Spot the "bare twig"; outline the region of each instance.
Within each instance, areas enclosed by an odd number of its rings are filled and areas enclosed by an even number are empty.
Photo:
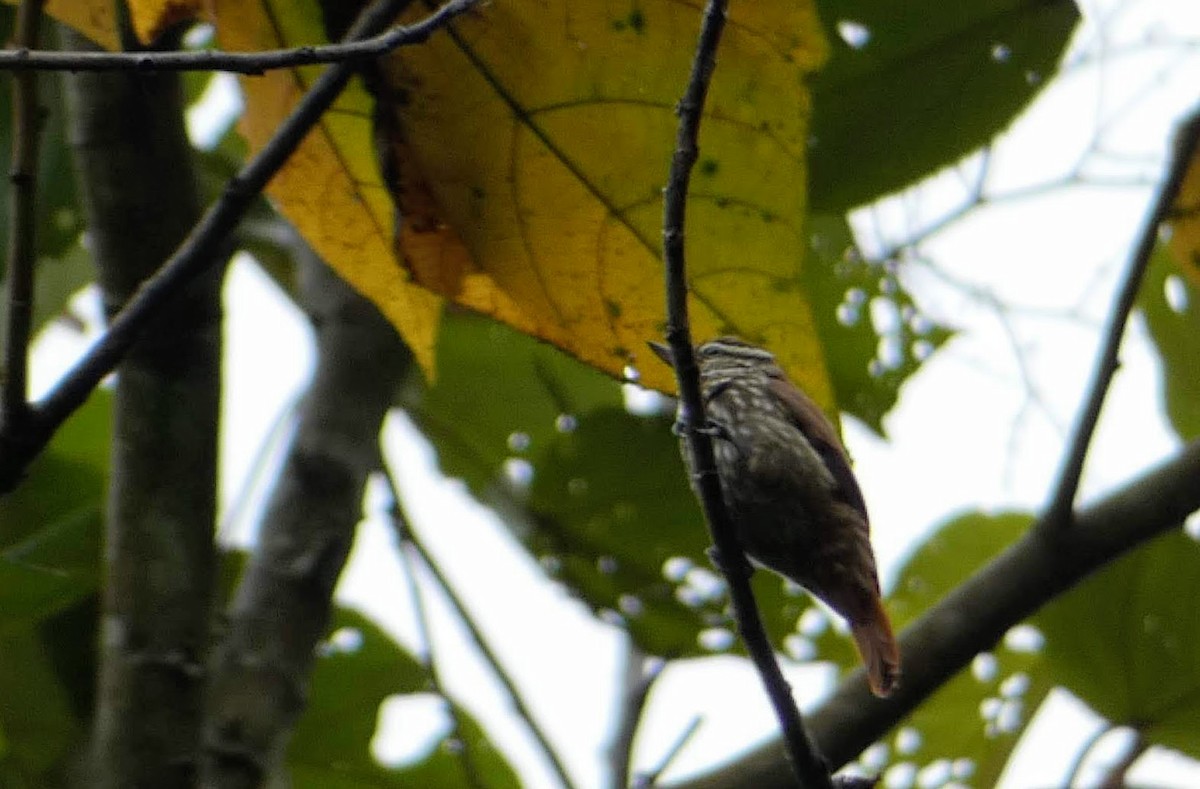
[[[404,540],[401,544],[401,559],[405,567],[405,575],[423,650],[422,658],[432,690],[441,698],[452,721],[452,737],[457,739],[461,746],[458,756],[469,786],[478,788],[485,785],[473,758],[471,744],[467,739],[457,707],[452,700],[441,677],[423,592],[417,574],[419,557],[410,540]],[[389,516],[397,532],[401,534],[411,533],[403,506],[390,473],[386,475],[392,500]]]
[[[726,19],[726,3],[722,0],[709,0],[705,9],[700,34],[687,87],[676,111],[680,118],[664,201],[663,249],[665,272],[667,323],[666,336],[672,351],[680,393],[682,427],[687,433],[694,477],[712,539],[719,556],[718,566],[728,581],[731,603],[741,636],[760,676],[778,718],[795,774],[805,789],[829,789],[833,786],[828,770],[810,740],[789,687],[779,667],[759,615],[749,581],[750,570],[721,494],[711,440],[704,430],[705,416],[689,325],[684,240],[685,209],[691,171],[698,156],[698,133],[702,112],[715,64],[716,52]]]
[[[1108,724],[1099,729],[1085,741],[1074,758],[1068,771],[1066,780],[1063,785],[1065,789],[1071,789],[1075,784],[1088,758],[1102,739],[1116,728],[1114,724]]]
[[[397,26],[384,33],[360,40],[333,44],[254,52],[224,52],[215,50],[156,52],[61,52],[36,50],[34,42],[21,42],[19,47],[0,52],[0,70],[24,72],[37,71],[65,71],[80,72],[103,71],[169,72],[188,71],[218,71],[258,76],[270,71],[307,65],[339,63],[369,59],[383,55],[399,47],[414,43],[412,37],[415,27]],[[449,14],[457,14],[474,4],[474,0],[457,0],[447,5],[456,7]],[[439,23],[425,28],[425,36],[437,28]]]
[[[698,715],[693,718],[667,750],[657,766],[651,770],[636,776],[632,786],[636,789],[644,789],[657,785],[661,776],[699,729],[703,722],[703,717]]]
[[[910,254],[925,242],[949,229],[972,215],[976,209],[1014,203],[1051,194],[1058,190],[1081,186],[1119,190],[1141,188],[1149,185],[1150,181],[1140,177],[1087,177],[1078,166],[1069,173],[1043,182],[1012,188],[1004,192],[990,193],[983,191],[984,184],[980,180],[966,194],[963,200],[941,215],[918,227],[912,227],[905,237],[893,242],[886,242],[884,231],[880,228],[877,209],[872,209],[876,223],[875,235],[878,248],[870,253],[870,260],[881,263],[901,259],[906,253]]]
[[[27,414],[27,370],[33,306],[33,272],[36,259],[35,234],[35,203],[41,109],[38,104],[36,73],[26,73],[15,78],[13,84],[12,111],[13,141],[11,168],[8,176],[10,191],[5,301],[7,318],[5,323],[3,354],[3,373],[0,377],[0,429],[19,429]],[[19,46],[36,46],[41,16],[42,0],[24,0],[18,10],[15,38]]]
[[[610,768],[609,785],[611,789],[624,789],[629,786],[633,745],[652,688],[666,666],[666,662],[662,660],[648,661],[646,655],[629,639],[626,646],[625,665],[625,681],[622,688],[623,698],[617,727],[609,752]]]
[[[433,557],[413,530],[400,520],[393,517],[392,521],[401,544],[409,546],[420,559],[438,585],[468,633],[477,650],[492,670],[503,687],[515,712],[523,721],[564,788],[573,789],[574,783],[546,733],[538,723],[524,701],[520,691],[487,641],[465,605]],[[385,472],[393,497],[398,497],[398,487],[390,470],[385,467]]]
[[[1064,457],[1063,464],[1042,521],[1043,526],[1053,531],[1069,527],[1073,520],[1073,508],[1088,449],[1108,389],[1119,364],[1118,355],[1125,327],[1153,252],[1159,240],[1160,228],[1169,218],[1188,167],[1200,145],[1200,110],[1196,110],[1182,122],[1177,133],[1174,151],[1166,176],[1144,221],[1139,237],[1110,314],[1096,367]]]
[[[1099,789],[1122,789],[1127,786],[1126,779],[1128,772],[1141,757],[1150,748],[1150,742],[1139,730],[1130,745],[1129,750],[1117,761],[1111,766],[1103,781],[1099,785]]]
[[[168,300],[215,259],[217,250],[270,180],[277,173],[357,71],[354,63],[342,62],[328,68],[280,126],[274,137],[226,186],[222,197],[212,205],[162,268],[150,278],[112,322],[107,332],[56,386],[46,398],[32,408],[20,432],[4,424],[0,433],[0,494],[14,487],[27,463],[42,450],[58,427],[76,410],[129,349],[147,323]],[[404,35],[397,36],[396,47],[425,41],[432,33],[474,5],[477,0],[452,0],[418,23],[402,29]],[[347,34],[346,40],[358,40],[382,28],[394,17],[400,0],[378,0],[362,14]]]
[[[248,464],[248,470],[238,488],[233,494],[223,516],[216,529],[216,538],[218,543],[232,532],[249,510],[256,495],[260,494],[262,485],[274,456],[281,454],[281,449],[295,424],[304,393],[299,390],[286,401],[275,415],[262,440],[256,448]]]

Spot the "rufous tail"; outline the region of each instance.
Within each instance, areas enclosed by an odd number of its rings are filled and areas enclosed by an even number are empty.
[[[850,623],[852,635],[866,667],[869,686],[874,695],[881,698],[889,696],[898,685],[901,672],[899,649],[888,618],[879,599],[875,598],[873,607],[868,618]]]

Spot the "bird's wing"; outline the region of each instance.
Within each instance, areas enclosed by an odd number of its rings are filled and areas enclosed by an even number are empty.
[[[832,425],[818,406],[798,388],[782,377],[772,377],[769,383],[771,391],[785,406],[789,417],[825,462],[835,481],[835,497],[843,501],[861,514],[865,523],[869,521],[864,497],[849,464],[843,447]]]

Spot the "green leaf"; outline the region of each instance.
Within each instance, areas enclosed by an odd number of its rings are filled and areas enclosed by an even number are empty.
[[[25,540],[0,552],[0,599],[5,602],[0,609],[0,634],[12,628],[27,627],[92,595],[98,588],[101,522],[98,508],[85,506],[75,513],[47,526]]]
[[[0,783],[7,787],[37,787],[61,785],[62,775],[55,776],[63,761],[79,748],[82,734],[71,705],[39,640],[32,630],[24,630],[0,634],[0,737]]]
[[[1049,79],[1080,16],[1074,3],[1066,0],[994,0],[879,2],[875,0],[820,0],[819,7],[833,51],[829,62],[812,80],[814,110],[809,153],[811,205],[814,211],[837,213],[893,192],[983,145],[1004,129]],[[853,40],[856,29],[869,37],[859,49],[849,45],[840,33]]]
[[[111,428],[109,392],[97,390],[62,428],[43,454],[31,464],[27,476],[16,490],[0,499],[0,666],[0,785],[37,787],[63,784],[59,770],[80,748],[82,716],[90,712],[91,683],[94,675],[95,595],[99,580],[101,504],[105,489]]]
[[[91,720],[95,707],[95,690],[99,646],[97,642],[100,602],[100,592],[96,592],[43,619],[37,625],[37,631],[47,659],[53,670],[78,722],[83,725]]]
[[[890,763],[909,762],[921,767],[943,760],[971,760],[970,785],[994,786],[1027,723],[1054,683],[1040,653],[1007,639],[981,658],[978,671],[967,670],[954,677],[901,723],[889,757]],[[905,564],[888,606],[897,631],[907,625],[1023,534],[1033,519],[1025,513],[990,515],[976,512],[963,514],[942,525]]]
[[[1200,365],[1196,364],[1196,341],[1200,334],[1200,292],[1187,278],[1180,275],[1167,248],[1160,244],[1155,251],[1138,297],[1137,305],[1145,319],[1150,338],[1157,349],[1162,363],[1162,386],[1165,412],[1177,434],[1186,441],[1200,436]],[[1168,288],[1173,298],[1168,300]]]
[[[504,462],[511,457],[524,457],[543,450],[563,422],[560,417],[576,418],[602,406],[615,406],[623,402],[619,384],[603,374],[581,364],[554,349],[491,320],[459,313],[447,315],[443,320],[437,349],[438,369],[435,386],[407,398],[412,417],[437,448],[442,472],[463,479],[479,497],[502,475]]]
[[[312,676],[310,702],[291,742],[288,765],[296,789],[429,786],[465,786],[462,759],[449,748],[436,748],[418,763],[394,769],[378,764],[370,754],[370,742],[375,733],[378,708],[391,695],[430,692],[429,674],[423,664],[397,644],[373,622],[355,611],[339,608],[335,614],[332,633],[341,631],[357,644],[351,648],[339,648],[335,639],[321,650]],[[462,728],[458,735],[465,744],[473,766],[488,788],[502,789],[519,786],[515,773],[465,709],[455,706]]]
[[[926,540],[905,563],[900,572],[895,592],[889,599],[893,622],[898,629],[903,628],[1020,537],[1032,522],[1032,517],[1026,513],[1009,513],[990,515],[979,512],[967,512],[951,519],[936,529],[933,535]]]
[[[1109,721],[1136,729],[1149,741],[1200,758],[1200,611],[1189,591],[1200,587],[1200,545],[1178,530],[1165,535],[1114,562],[1038,613],[1035,621],[1047,636],[1045,656],[1057,680]]]
[[[35,331],[46,326],[67,312],[71,298],[94,280],[94,268],[89,254],[78,240],[56,256],[44,255],[38,259],[35,277],[34,310],[31,324]]]
[[[839,408],[854,415],[882,436],[882,417],[895,405],[901,384],[916,372],[921,363],[953,334],[924,316],[892,270],[867,262],[857,250],[851,228],[844,216],[821,214],[810,216],[811,255],[802,271],[814,305],[814,316]],[[876,326],[872,313],[887,319]]]
[[[0,498],[0,546],[11,546],[61,522],[78,518],[83,510],[93,509],[98,513],[105,490],[111,435],[111,394],[105,390],[97,390],[81,408],[63,425],[47,448],[30,466],[26,477],[13,493]]]
[[[0,599],[5,600],[0,612],[0,632],[32,623],[74,605],[95,591],[99,581],[101,510],[106,481],[111,428],[109,392],[98,390],[64,425],[41,456],[32,463],[27,476],[16,490],[0,499]]]
[[[345,630],[361,641],[356,649],[321,648],[312,676],[312,694],[309,705],[293,740],[292,757],[307,761],[332,763],[350,756],[367,754],[367,746],[375,729],[375,712],[386,697],[396,693],[409,693],[427,690],[427,673],[420,661],[392,641],[390,637],[363,615],[352,610],[340,608],[335,612],[331,633]]]

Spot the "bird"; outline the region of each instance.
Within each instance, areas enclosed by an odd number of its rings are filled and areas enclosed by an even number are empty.
[[[722,492],[743,550],[752,561],[805,588],[846,620],[866,668],[869,689],[880,698],[892,694],[901,676],[899,649],[882,602],[865,501],[836,430],[820,408],[783,373],[772,352],[734,337],[719,337],[696,347],[702,395]],[[674,364],[670,347],[651,341],[650,347],[665,363]],[[681,437],[684,460],[691,464],[685,433]]]

